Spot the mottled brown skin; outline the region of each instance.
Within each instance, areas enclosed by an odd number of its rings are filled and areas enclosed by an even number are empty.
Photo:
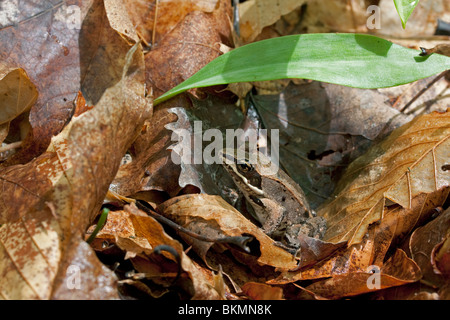
[[[301,233],[311,237],[321,238],[325,232],[326,226],[325,220],[321,217],[316,217],[314,212],[310,208],[303,191],[287,174],[280,169],[276,170],[270,170],[272,165],[269,159],[260,153],[257,163],[249,163],[247,154],[245,159],[238,161],[236,152],[234,150],[226,149],[222,152],[224,159],[229,159],[231,163],[224,162],[225,169],[229,172],[237,186],[244,195],[247,201],[251,206],[254,212],[254,217],[260,222],[265,233],[289,246],[298,246],[296,236]]]

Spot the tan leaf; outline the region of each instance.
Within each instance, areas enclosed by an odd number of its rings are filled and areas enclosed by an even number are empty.
[[[29,78],[24,70],[20,68],[9,67],[0,62],[0,96],[2,97],[0,101],[0,125],[9,122],[25,111],[29,110],[36,100],[39,95],[35,86]]]
[[[211,12],[215,9],[219,0],[158,0],[149,0],[133,1],[129,0],[125,2],[129,13],[134,25],[136,25],[140,36],[149,44],[153,46],[158,43],[181,21],[185,18],[187,14],[194,11]],[[152,38],[154,33],[155,39]]]
[[[423,194],[413,199],[414,208],[418,204],[422,204],[422,210],[415,210],[403,208],[397,205],[387,209],[384,219],[378,224],[371,225],[362,243],[355,244],[337,252],[321,262],[314,265],[309,268],[296,271],[283,272],[278,278],[270,281],[271,284],[283,284],[303,280],[317,279],[338,276],[343,276],[350,273],[359,272],[365,272],[372,265],[383,266],[386,259],[386,252],[401,240],[403,236],[409,234],[416,227],[430,218],[433,209],[441,205],[447,197],[448,193],[443,193],[438,191],[428,195]]]
[[[125,40],[129,41],[131,45],[138,42],[139,40],[137,33],[125,7],[123,1],[117,0],[104,0],[104,4],[106,13],[111,27],[124,37]]]
[[[422,193],[429,194],[435,191],[447,189],[449,182],[449,173],[444,169],[450,158],[450,113],[435,113],[421,116],[409,123],[395,130],[390,136],[377,146],[373,147],[363,156],[353,162],[340,182],[337,196],[331,201],[319,208],[318,214],[325,217],[328,223],[328,228],[323,240],[333,242],[348,240],[349,245],[361,242],[370,224],[382,220],[386,212],[386,207],[395,203],[407,209],[421,210],[422,203],[416,203],[413,208],[413,199]]]
[[[91,245],[98,251],[103,250],[102,245],[104,240],[111,244],[115,244],[120,248],[126,252],[125,259],[130,259],[134,266],[141,276],[149,278],[156,283],[167,285],[171,285],[171,282],[177,274],[177,267],[175,259],[170,253],[162,252],[164,256],[169,262],[154,258],[153,249],[160,245],[168,245],[177,251],[181,258],[181,270],[186,273],[190,281],[178,281],[177,285],[181,286],[185,291],[191,293],[197,299],[222,299],[223,295],[214,283],[216,281],[211,272],[200,266],[193,261],[184,253],[182,245],[176,240],[166,234],[163,228],[156,220],[137,208],[134,204],[125,206],[123,211],[111,211],[108,215],[108,220]]]
[[[239,212],[220,197],[201,194],[181,196],[168,200],[157,208],[163,215],[176,222],[182,226],[202,235],[212,238],[217,238],[226,236],[230,237],[248,235],[255,237],[259,243],[260,256],[256,258],[257,263],[282,269],[292,269],[296,267],[297,263],[291,254],[277,246],[272,239],[266,235],[257,227],[243,216]],[[199,250],[198,254],[202,257],[206,257],[206,253],[215,242],[199,242],[201,241],[191,239],[194,249]]]
[[[70,4],[79,7],[79,16],[72,12],[73,8],[64,2],[55,4],[48,2],[17,2],[21,19],[16,26],[0,29],[0,59],[9,65],[18,66],[24,69],[39,91],[38,99],[30,111],[31,130],[19,151],[8,160],[8,165],[28,162],[46,150],[52,137],[58,134],[70,120],[77,92],[82,91],[89,105],[95,105],[107,89],[120,81],[125,62],[124,58],[130,46],[110,25],[102,0],[74,1]],[[78,18],[74,26],[72,19]]]

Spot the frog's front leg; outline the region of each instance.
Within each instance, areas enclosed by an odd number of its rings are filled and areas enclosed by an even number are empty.
[[[262,225],[262,228],[266,234],[270,236],[275,238],[280,236],[280,226],[282,221],[285,214],[286,209],[275,201],[268,198],[260,198],[260,200],[264,206],[264,210],[266,214],[265,220],[261,221]]]

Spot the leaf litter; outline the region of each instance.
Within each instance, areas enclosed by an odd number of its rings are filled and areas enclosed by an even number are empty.
[[[448,298],[449,228],[448,210],[444,211],[449,191],[449,111],[443,110],[413,117],[393,109],[390,97],[401,95],[385,90],[360,90],[313,82],[292,81],[274,85],[277,91],[262,96],[262,86],[257,84],[251,102],[235,107],[234,88],[224,86],[192,90],[152,108],[151,101],[190,76],[236,42],[237,36],[231,30],[232,12],[229,0],[203,1],[175,9],[172,1],[141,1],[136,7],[134,1],[91,1],[74,1],[81,9],[82,29],[66,31],[56,18],[52,25],[47,18],[61,13],[61,6],[37,5],[22,12],[32,18],[0,30],[0,40],[7,45],[0,50],[0,90],[9,96],[0,105],[7,115],[0,131],[2,139],[8,143],[21,142],[21,147],[3,160],[0,175],[2,187],[0,210],[0,298],[7,299],[114,299],[134,296],[136,291],[156,299],[173,292],[182,299],[336,299],[364,294],[388,294],[390,288],[412,288],[404,293],[410,298]],[[206,165],[185,167],[172,163],[173,133],[183,129],[192,130],[195,119],[209,124],[203,128],[278,128],[281,132],[283,168],[304,188],[317,212],[329,222],[324,239],[302,238],[300,251],[294,254],[279,246],[245,215],[246,206],[240,207],[239,192],[218,168]],[[284,30],[280,22],[290,25],[306,7],[278,1],[283,10],[270,17],[258,15],[254,25],[241,18],[246,41],[271,34],[268,28],[293,32],[293,23]],[[85,241],[95,228],[102,206],[110,209],[105,225],[89,246]],[[24,55],[17,54],[28,42],[35,46]],[[271,4],[261,1],[257,9],[266,12]],[[46,38],[34,36],[44,29],[49,30]],[[315,10],[322,10],[312,1],[304,2]],[[412,287],[420,281],[427,285],[428,289]],[[379,288],[373,281],[374,272],[379,274]],[[242,5],[250,7],[259,1],[248,1]]]

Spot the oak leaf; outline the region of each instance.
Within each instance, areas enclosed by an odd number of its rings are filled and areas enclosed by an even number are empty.
[[[418,117],[409,123],[393,131],[390,136],[377,146],[373,147],[363,156],[354,161],[348,168],[337,188],[337,195],[330,201],[319,208],[318,214],[327,219],[328,228],[323,240],[330,242],[338,242],[347,240],[350,245],[361,242],[370,224],[381,221],[386,218],[388,207],[397,204],[404,208],[420,211],[423,203],[415,203],[413,208],[413,199],[421,194],[430,194],[438,190],[444,193],[449,184],[449,172],[445,169],[450,157],[450,112],[442,113],[434,113]]]

